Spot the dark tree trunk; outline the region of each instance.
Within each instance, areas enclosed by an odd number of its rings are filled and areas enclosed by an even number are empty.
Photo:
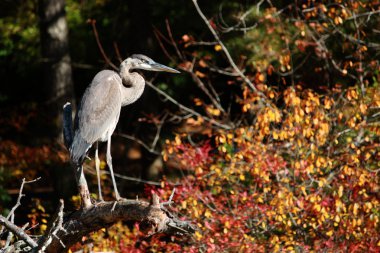
[[[62,106],[67,102],[73,102],[73,89],[72,76],[71,61],[69,53],[68,36],[68,27],[65,12],[65,0],[39,0],[40,31],[41,37],[41,48],[43,60],[43,71],[44,75],[43,94],[47,110],[46,111],[50,122],[47,134],[51,137],[57,139],[61,137],[62,121],[61,116]]]
[[[42,120],[41,124],[44,132],[44,136],[48,138],[49,142],[54,141],[62,142],[62,107],[66,102],[70,102],[75,105],[74,101],[71,62],[69,51],[68,36],[68,25],[66,20],[65,5],[65,0],[39,0],[40,31],[41,41],[41,52],[43,60],[43,78],[42,93],[44,100],[43,110],[41,113],[46,120]],[[62,198],[66,199],[73,194],[73,182],[74,176],[72,175],[70,167],[66,164],[59,165],[55,164],[54,166],[50,166],[51,177],[57,198]]]

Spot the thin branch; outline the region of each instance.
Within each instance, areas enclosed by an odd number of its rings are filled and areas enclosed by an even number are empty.
[[[218,42],[212,42],[196,41],[192,41],[190,42],[189,42],[185,45],[190,46],[213,46],[218,45]]]
[[[202,118],[206,121],[214,125],[224,129],[232,129],[233,127],[234,126],[223,124],[218,122],[213,119],[207,117],[183,105],[178,102],[173,98],[167,94],[163,91],[154,86],[151,82],[147,81],[146,84],[153,89],[158,93],[161,95],[162,95],[168,100],[179,107],[181,109],[191,114]]]
[[[154,145],[150,146],[141,140],[137,138],[136,137],[131,135],[118,133],[117,136],[118,136],[134,141],[138,143],[148,151],[153,154],[159,155],[160,153],[160,152],[154,149],[153,146]]]
[[[225,111],[219,102],[213,96],[207,88],[201,79],[193,72],[182,68],[182,69],[190,74],[193,80],[198,86],[206,95],[211,101],[213,105],[217,108],[222,112],[224,113]]]
[[[169,114],[167,113],[166,112],[162,118],[159,123],[155,124],[157,129],[156,134],[152,143],[152,146],[151,146],[154,151],[155,149],[160,136],[162,128]]]
[[[208,20],[200,8],[197,2],[197,0],[192,0],[197,11],[200,16],[213,35],[216,41],[218,42],[227,58],[230,64],[235,71],[248,85],[248,86],[262,98],[263,98],[266,103],[271,104],[266,100],[268,100],[264,94],[258,90],[257,89],[247,76],[243,74],[232,58],[228,50],[224,44],[219,37],[214,28],[213,28]]]
[[[155,27],[154,29],[154,35],[155,35],[158,42],[161,48],[164,53],[168,58],[169,59],[172,61],[174,61],[174,60],[168,52],[165,47],[163,43],[162,42],[161,38],[160,33]]]
[[[25,181],[25,178],[22,179],[22,182],[20,188],[18,197],[15,205],[11,210],[8,215],[7,218],[9,221],[9,218],[13,215],[15,211],[21,204],[21,198],[25,195],[22,192],[25,184],[33,183],[41,179],[41,177],[39,177],[37,178],[29,181]]]
[[[99,49],[105,62],[115,70],[118,70],[119,68],[111,62],[111,61],[107,56],[101,44],[98,33],[96,27],[96,20],[92,19],[91,18],[88,22],[90,23],[93,29],[93,32]]]
[[[173,38],[170,26],[168,19],[166,19],[166,26],[167,30],[170,40],[172,43],[173,47],[174,47],[177,54],[180,58],[180,59],[184,59],[184,58],[177,46],[177,45]]]
[[[8,219],[1,215],[0,216],[0,224],[4,226],[10,231],[13,233],[19,238],[23,240],[30,246],[33,248],[37,247],[38,245],[35,241],[20,228],[16,226],[16,225],[9,221],[8,220]]]
[[[213,67],[208,67],[210,71],[225,75],[228,76],[237,77],[240,75],[237,73],[235,73],[220,69],[221,68]]]
[[[124,60],[123,59],[121,56],[117,42],[113,42],[113,46],[117,57],[120,63]]]
[[[66,231],[63,227],[63,215],[64,203],[62,199],[61,198],[58,209],[51,227],[48,232],[45,236],[43,243],[39,243],[39,248],[38,252],[41,253],[45,252],[48,246],[52,243],[53,239],[55,239],[59,240],[62,247],[66,249],[66,247],[59,237],[58,238],[57,233],[61,231],[66,232]]]

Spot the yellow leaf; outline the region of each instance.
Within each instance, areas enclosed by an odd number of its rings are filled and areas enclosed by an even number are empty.
[[[343,195],[343,189],[344,189],[342,185],[339,186],[338,195],[340,199]]]
[[[195,236],[197,240],[201,240],[202,236],[202,234],[198,231],[196,231],[195,234]]]
[[[217,44],[219,45],[215,45],[214,50],[217,51],[221,51],[222,49],[221,45]]]
[[[40,227],[41,231],[46,231],[47,227],[47,225],[46,224],[42,224]]]
[[[353,214],[356,216],[358,214],[359,204],[357,203],[355,203],[353,209]]]
[[[212,215],[210,211],[208,210],[210,209],[206,209],[205,213],[204,214],[206,218],[208,218],[212,217]]]

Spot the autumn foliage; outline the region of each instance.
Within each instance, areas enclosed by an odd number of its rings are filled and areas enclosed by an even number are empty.
[[[380,154],[378,112],[380,104],[379,79],[379,61],[370,57],[375,49],[368,44],[375,36],[368,28],[372,20],[354,25],[355,15],[367,15],[376,8],[372,3],[351,3],[314,4],[308,1],[303,5],[284,8],[289,16],[296,13],[300,15],[293,21],[281,18],[277,8],[266,8],[261,16],[255,18],[259,27],[252,31],[248,30],[245,38],[255,39],[255,43],[262,43],[260,49],[253,58],[254,72],[247,61],[248,76],[255,82],[255,91],[245,84],[234,96],[236,112],[242,119],[230,129],[215,126],[214,122],[228,122],[226,112],[219,109],[216,102],[195,96],[194,103],[197,108],[203,110],[207,118],[196,116],[186,120],[187,126],[200,129],[195,135],[192,131],[178,133],[171,139],[166,140],[163,157],[169,167],[181,170],[183,175],[177,185],[173,209],[186,219],[194,222],[198,229],[193,237],[166,238],[154,237],[134,245],[136,252],[152,251],[205,252],[380,252],[380,209],[379,166]],[[206,74],[211,63],[215,64],[222,47],[217,44],[211,52],[192,52],[197,64],[184,60],[180,66],[187,71],[192,71],[193,79],[220,84],[220,80]],[[163,199],[168,199],[174,187],[171,179],[163,179],[161,187],[148,187],[146,191],[157,191]],[[225,86],[233,92],[242,80],[238,78],[227,78]],[[185,34],[181,39],[185,49],[194,42],[194,37]],[[264,36],[256,34],[261,24],[268,33]],[[252,49],[249,39],[244,50]],[[280,43],[287,45],[287,49],[279,50]],[[344,43],[332,43],[343,37]],[[363,39],[364,43],[357,43],[358,36]],[[252,51],[245,51],[248,60]],[[261,54],[266,55],[261,59],[256,59]],[[209,22],[216,29],[215,22]],[[309,61],[315,65],[304,64]]]
[[[162,143],[162,156],[167,174],[162,177],[161,186],[146,186],[144,197],[150,197],[152,192],[158,193],[162,201],[168,200],[175,189],[170,210],[186,220],[193,222],[197,229],[194,235],[167,236],[163,235],[144,236],[137,224],[119,224],[95,233],[82,241],[92,240],[91,249],[95,251],[140,252],[380,252],[380,111],[380,74],[378,29],[372,29],[379,20],[379,4],[375,1],[336,1],[321,4],[317,1],[304,1],[287,4],[268,1],[261,5],[251,6],[247,12],[232,15],[235,26],[227,27],[215,17],[209,19],[208,23],[224,41],[242,73],[241,76],[232,66],[219,42],[209,43],[210,38],[199,38],[194,34],[184,34],[175,43],[169,28],[169,40],[160,32],[155,31],[162,51],[177,63],[178,68],[191,80],[185,85],[177,80],[177,85],[185,90],[191,85],[192,94],[184,96],[193,104],[174,109],[168,106],[168,115],[180,122]],[[12,147],[9,152],[18,151],[9,143],[2,143],[0,151],[9,150],[3,146]],[[174,44],[178,56],[170,56],[169,43]],[[83,247],[77,244],[72,250]],[[8,166],[18,167],[8,161]],[[165,85],[156,85],[162,90]],[[5,164],[1,158],[0,167]],[[36,153],[35,159],[41,156]]]
[[[187,144],[185,138],[178,137],[168,145],[165,152],[169,159],[178,159],[181,164],[194,172],[183,179],[181,187],[177,188],[179,193],[176,199],[179,204],[178,210],[197,223],[199,229],[195,237],[196,243],[189,250],[202,248],[208,251],[253,251],[257,252],[276,251],[320,251],[327,248],[332,252],[353,252],[365,250],[376,252],[380,250],[379,223],[379,176],[378,178],[379,144],[375,141],[380,129],[365,120],[372,109],[379,106],[379,93],[375,90],[370,90],[378,98],[369,100],[360,97],[355,88],[351,88],[340,94],[321,96],[309,90],[298,90],[292,87],[275,97],[284,101],[284,109],[265,108],[258,114],[256,122],[252,126],[241,127],[231,131],[219,131],[213,135],[213,148],[206,142],[197,147]],[[337,97],[345,100],[343,104],[336,105]],[[184,146],[190,151],[184,152]],[[166,193],[171,192],[168,186]]]

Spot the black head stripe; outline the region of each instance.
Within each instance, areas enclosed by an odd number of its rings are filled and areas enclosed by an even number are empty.
[[[152,61],[153,60],[148,57],[144,55],[140,54],[134,54],[130,57],[132,58],[140,60],[144,63],[148,63]]]

